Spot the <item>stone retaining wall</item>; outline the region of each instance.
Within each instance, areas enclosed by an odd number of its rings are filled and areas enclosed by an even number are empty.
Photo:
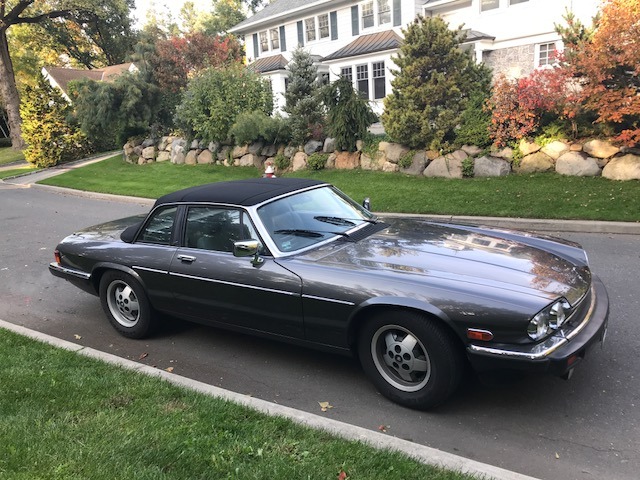
[[[524,140],[520,141],[518,158],[514,158],[514,152],[511,148],[484,150],[474,146],[467,146],[445,155],[432,151],[415,151],[396,143],[380,142],[378,149],[373,155],[363,152],[360,144],[357,152],[336,152],[334,139],[308,142],[302,150],[290,147],[258,143],[242,146],[228,146],[215,143],[205,144],[196,140],[189,144],[182,138],[167,136],[156,142],[152,139],[136,142],[128,142],[124,147],[124,154],[127,161],[140,164],[167,161],[177,164],[219,164],[227,166],[252,166],[263,169],[266,162],[274,163],[276,155],[280,154],[291,160],[289,170],[295,171],[306,169],[308,156],[319,151],[328,155],[326,168],[374,170],[388,172],[400,172],[411,175],[433,177],[460,178],[471,173],[476,177],[488,177],[554,171],[559,174],[573,176],[600,176],[615,180],[640,180],[640,150],[620,148],[607,141],[595,139],[572,143],[555,141],[543,146]]]

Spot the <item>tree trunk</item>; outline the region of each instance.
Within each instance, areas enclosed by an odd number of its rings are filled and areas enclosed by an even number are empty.
[[[19,108],[20,104],[19,94],[17,88],[11,59],[8,47],[8,42],[5,29],[0,29],[0,87],[5,104],[10,132],[11,143],[14,149],[21,149],[25,147],[25,143],[21,135],[21,120]]]

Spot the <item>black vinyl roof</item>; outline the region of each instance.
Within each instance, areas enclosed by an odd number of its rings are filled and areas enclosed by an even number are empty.
[[[192,187],[165,195],[156,200],[154,207],[165,204],[180,203],[207,202],[246,206],[252,206],[276,197],[310,187],[327,184],[327,183],[314,180],[294,178],[256,178],[242,180],[213,183]]]

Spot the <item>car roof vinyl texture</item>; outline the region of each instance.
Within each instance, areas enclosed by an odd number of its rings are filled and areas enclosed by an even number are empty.
[[[185,202],[203,202],[222,203],[246,206],[252,206],[282,195],[310,187],[327,184],[324,182],[308,179],[290,178],[256,178],[242,180],[212,183],[188,188],[167,194],[157,199],[154,206],[166,204]]]

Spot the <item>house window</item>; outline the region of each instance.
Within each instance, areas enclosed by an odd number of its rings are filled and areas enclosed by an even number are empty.
[[[389,3],[389,0],[378,0],[377,4],[378,6],[378,24],[381,25],[391,23],[391,11]]]
[[[356,67],[357,81],[357,89],[362,97],[368,99],[369,97],[369,84],[368,65],[360,65]]]
[[[369,28],[374,26],[374,5],[373,1],[369,1],[362,5],[362,22],[363,28]]]
[[[260,46],[260,48],[261,52],[265,52],[269,50],[268,34],[267,31],[261,31],[263,32],[259,32]]]
[[[481,0],[480,7],[480,9],[482,12],[499,8],[499,0]]]
[[[328,85],[330,82],[330,78],[329,73],[325,73],[320,73],[318,76],[318,80],[320,85]]]
[[[352,67],[345,67],[341,68],[341,76],[346,79],[350,82],[354,82],[353,81]]]
[[[549,65],[553,65],[556,61],[556,45],[554,41],[553,43],[549,43],[543,44],[538,45],[538,57],[537,66],[539,67]]]
[[[374,62],[372,65],[373,77],[374,95],[374,99],[380,99],[386,97],[385,67],[385,64],[383,60],[383,62]]]
[[[316,40],[316,34],[315,17],[305,19],[305,26],[306,38],[307,42],[314,41]]]
[[[279,37],[279,33],[278,29],[271,29],[270,31],[271,49],[274,50],[279,49],[280,45]]]
[[[329,23],[329,17],[328,13],[323,15],[319,15],[318,18],[318,23],[319,35],[320,39],[327,38],[328,38],[330,34]]]
[[[514,5],[524,3],[530,1],[528,0],[510,0],[509,3],[510,5]]]

